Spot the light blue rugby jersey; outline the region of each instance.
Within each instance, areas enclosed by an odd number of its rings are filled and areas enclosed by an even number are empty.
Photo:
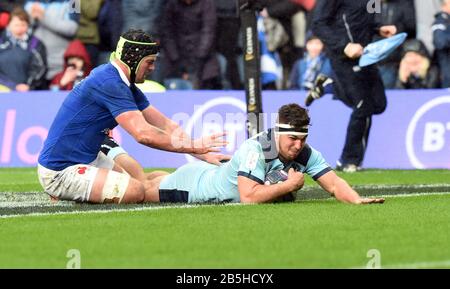
[[[267,173],[273,170],[277,170],[285,168],[292,167],[301,172],[309,175],[315,180],[326,173],[332,170],[320,153],[307,144],[305,146],[295,160],[286,164],[282,163],[278,157],[273,130],[269,130],[245,141],[235,153],[230,161],[220,166],[216,166],[205,162],[197,162],[185,165],[163,180],[160,185],[160,190],[172,190],[185,191],[189,192],[189,203],[220,202],[240,202],[240,197],[237,184],[238,176],[243,176],[251,179],[263,185]]]
[[[49,133],[37,163],[51,170],[59,171],[76,164],[88,164],[95,160],[105,137],[105,130],[112,129],[118,125],[115,118],[123,112],[137,110],[143,110],[150,105],[145,95],[132,83],[130,87],[122,80],[118,70],[110,63],[109,63],[95,68],[90,75],[74,88],[67,96],[59,110],[50,128]]]

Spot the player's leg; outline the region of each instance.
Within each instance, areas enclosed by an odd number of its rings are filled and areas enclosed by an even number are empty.
[[[114,160],[115,164],[114,170],[121,172],[124,171],[130,175],[133,178],[142,182],[146,180],[151,180],[156,177],[163,175],[167,175],[169,173],[162,171],[156,171],[149,173],[145,173],[143,167],[139,163],[139,162],[132,157],[111,137],[107,136],[103,142],[101,147],[101,151],[110,159]]]
[[[145,173],[141,165],[132,157],[126,153],[117,155],[114,159],[116,166],[122,169],[127,173],[133,178],[143,182],[146,180],[151,180],[157,177],[162,176],[169,174],[168,172],[162,171],[156,171]]]
[[[136,160],[126,153],[122,153],[122,154],[117,155],[114,159],[115,164],[117,165],[130,175],[133,178],[138,180],[142,182],[146,179],[146,175],[142,167]]]
[[[164,175],[157,176],[149,180],[144,181],[145,197],[144,202],[154,202],[159,203],[160,201],[160,185],[163,179],[166,178],[169,174],[167,173]]]
[[[97,173],[92,183],[92,188],[90,192],[89,202],[96,203],[141,203],[144,199],[144,187],[142,183],[130,177],[129,175],[111,170],[100,168]]]
[[[114,161],[115,165],[115,170],[120,171],[122,170],[129,174],[132,178],[136,179],[142,182],[147,178],[142,167],[137,161],[133,158],[115,141],[113,137],[106,136],[101,146],[101,152],[106,155],[109,159]]]
[[[145,196],[144,183],[134,178],[127,173],[122,171],[112,159],[106,156],[103,152],[99,152],[97,159],[90,164],[100,168],[92,187],[91,195],[93,199],[91,201],[98,203],[108,202],[121,203],[139,203],[143,201]]]
[[[157,177],[150,181],[145,182],[146,186],[146,201],[157,201],[163,203],[183,203],[196,202],[200,203],[205,201],[204,192],[199,192],[199,184],[202,182],[201,177],[205,171],[215,167],[216,166],[203,162],[196,162],[183,165],[171,174]]]
[[[189,191],[192,191],[195,185],[195,178],[190,177],[189,173],[195,172],[196,171],[191,169],[193,164],[187,164],[177,169],[174,173],[170,174],[166,172],[154,172],[153,178],[149,179],[144,182],[145,192],[145,202],[177,203],[188,203],[189,199]]]
[[[146,180],[150,181],[158,177],[163,176],[165,176],[171,174],[165,171],[152,171],[154,172],[146,173],[145,176]]]

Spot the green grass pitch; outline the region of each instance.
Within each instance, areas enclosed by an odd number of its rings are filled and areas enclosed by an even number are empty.
[[[34,168],[18,169],[0,169],[0,268],[65,268],[70,261],[69,250],[76,249],[80,254],[80,264],[82,268],[349,268],[356,267],[363,268],[373,263],[375,251],[382,268],[450,268],[450,170],[403,171],[369,170],[354,174],[340,174],[363,195],[382,195],[386,197],[386,204],[361,206],[342,204],[324,194],[312,180],[307,179],[305,188],[298,192],[297,202],[256,205],[211,205],[185,206],[145,204],[135,205],[94,205],[65,202],[52,203],[39,186]]]

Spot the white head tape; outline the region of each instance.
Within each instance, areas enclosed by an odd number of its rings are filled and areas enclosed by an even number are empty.
[[[304,126],[299,129],[301,130],[296,130],[294,126],[292,126],[289,124],[276,123],[275,126],[276,127],[275,132],[276,133],[280,135],[288,135],[303,136],[307,136],[308,134],[308,130],[309,126],[307,125]]]

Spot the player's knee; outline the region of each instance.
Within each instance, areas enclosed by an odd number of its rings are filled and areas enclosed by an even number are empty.
[[[145,202],[156,202],[156,203],[160,202],[159,195],[159,186],[161,177],[157,177],[152,180],[148,180],[144,182],[145,192],[146,190],[145,198]]]
[[[171,174],[165,171],[152,171],[154,172],[147,173],[146,176],[146,180],[148,180],[149,181],[161,176],[165,176]]]
[[[122,200],[122,203],[141,203],[144,201],[145,195],[145,191],[143,183],[135,179],[131,178],[130,179],[129,184],[124,196]]]

